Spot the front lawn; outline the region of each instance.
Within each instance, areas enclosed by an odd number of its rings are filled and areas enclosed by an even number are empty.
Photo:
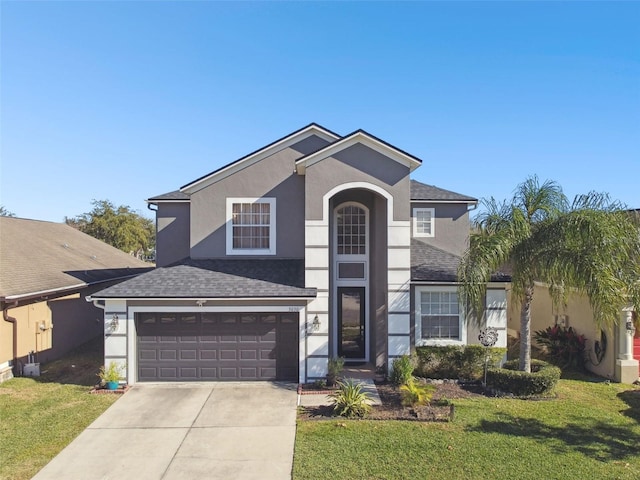
[[[480,397],[454,400],[457,414],[453,423],[429,423],[401,421],[298,420],[293,475],[294,480],[325,478],[337,479],[414,479],[418,478],[469,479],[640,479],[640,389],[618,384],[596,383],[586,380],[561,380],[557,388],[558,398],[554,400],[529,401]]]
[[[34,475],[117,399],[118,395],[92,395],[88,393],[97,380],[96,374],[102,361],[99,342],[91,342],[66,357],[43,366],[43,375],[38,378],[15,378],[0,384],[0,471],[0,479],[14,480],[29,479]]]

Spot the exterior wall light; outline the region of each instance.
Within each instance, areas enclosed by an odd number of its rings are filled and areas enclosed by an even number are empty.
[[[117,314],[113,314],[110,321],[106,322],[105,323],[105,333],[107,334],[111,334],[115,333],[118,329],[119,325],[119,318]]]
[[[626,322],[626,329],[628,333],[634,334],[635,332],[635,327],[632,319],[630,317]]]
[[[308,333],[318,332],[320,329],[320,320],[317,314],[316,314],[311,324],[308,325]]]

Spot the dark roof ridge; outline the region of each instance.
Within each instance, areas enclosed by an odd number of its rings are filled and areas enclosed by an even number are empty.
[[[327,149],[339,142],[348,140],[349,138],[354,136],[357,134],[363,134],[381,143],[386,146],[403,154],[422,164],[422,160],[417,157],[374,135],[365,130],[360,128],[338,139],[315,151],[301,157],[295,161],[296,165],[307,158],[325,149]]]

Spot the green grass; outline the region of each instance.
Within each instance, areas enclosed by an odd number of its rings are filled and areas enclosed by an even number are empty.
[[[346,420],[298,421],[293,474],[294,480],[326,478],[341,479],[486,479],[640,479],[640,390],[626,385],[598,383],[582,380],[561,380],[557,389],[558,398],[554,400],[532,401],[480,397],[455,401],[457,418],[452,423],[430,423],[391,421],[352,421]]]
[[[102,362],[101,350],[98,342],[90,342],[68,356],[43,366],[43,375],[38,378],[15,378],[0,384],[0,479],[14,480],[29,479],[33,476],[117,399],[117,395],[92,395],[88,393],[97,380],[96,373]]]

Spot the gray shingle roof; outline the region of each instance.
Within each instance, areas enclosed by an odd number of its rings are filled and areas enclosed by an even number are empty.
[[[229,259],[207,260],[185,259],[177,264],[160,268],[105,289],[94,294],[93,298],[196,298],[297,297],[316,297],[316,288],[304,288],[304,260],[277,259],[259,260]]]
[[[65,224],[9,217],[0,217],[0,297],[18,298],[39,292],[47,292],[66,289],[134,275],[147,271],[153,266],[73,228]]]
[[[411,239],[411,277],[412,281],[432,281],[453,282],[457,282],[457,269],[461,259],[460,257],[440,249],[416,239]]]
[[[457,269],[461,261],[461,257],[428,244],[427,244],[415,238],[411,240],[411,280],[419,282],[421,281],[438,282],[458,282]],[[491,280],[495,282],[511,282],[511,277],[508,268],[504,267],[500,270],[492,275]]]
[[[151,197],[147,201],[152,204],[154,201],[190,201],[190,196],[178,190],[167,193]]]
[[[415,180],[411,180],[410,185],[410,196],[411,200],[438,201],[456,201],[474,203],[478,201],[476,198],[464,195],[430,185],[419,182]]]

